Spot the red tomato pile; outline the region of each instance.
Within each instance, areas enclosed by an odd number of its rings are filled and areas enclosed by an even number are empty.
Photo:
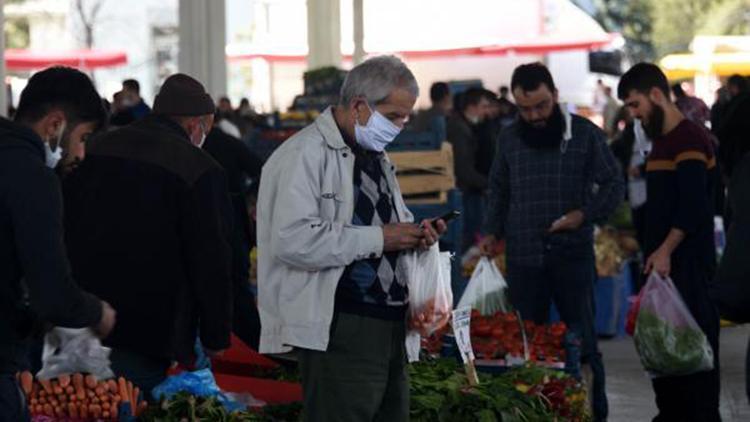
[[[516,313],[496,313],[491,316],[483,316],[473,309],[471,321],[471,341],[477,359],[485,359],[524,358],[524,347],[523,334]],[[530,321],[524,321],[523,326],[529,347],[529,357],[532,362],[556,363],[565,361],[565,355],[563,344],[566,328],[565,324],[561,322],[548,325],[537,325]]]

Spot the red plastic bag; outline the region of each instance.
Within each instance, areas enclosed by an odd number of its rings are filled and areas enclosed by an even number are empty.
[[[638,295],[629,298],[630,306],[627,315],[626,319],[625,330],[628,335],[633,336],[635,332],[635,328],[642,295],[642,289]]]

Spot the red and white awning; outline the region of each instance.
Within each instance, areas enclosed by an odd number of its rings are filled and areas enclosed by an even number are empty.
[[[42,69],[50,66],[61,65],[84,69],[93,69],[107,67],[113,67],[123,65],[127,63],[127,54],[121,51],[91,50],[46,51],[15,49],[6,49],[4,54],[5,58],[6,68],[10,70],[29,70]]]

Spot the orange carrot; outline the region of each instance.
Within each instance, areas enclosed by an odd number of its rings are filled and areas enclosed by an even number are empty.
[[[44,389],[45,393],[50,395],[53,394],[53,389],[50,380],[39,380],[40,383]]]
[[[68,404],[68,416],[73,419],[78,419],[79,415],[78,409],[78,405],[72,402]]]
[[[107,381],[107,384],[109,392],[113,394],[117,394],[118,392],[118,388],[117,383],[115,380],[111,379]]]
[[[84,400],[86,396],[84,386],[84,379],[83,374],[77,373],[73,375],[72,380],[76,395],[79,400]]]
[[[71,379],[70,375],[66,374],[62,375],[61,374],[58,378],[59,384],[63,389],[70,385],[71,381]]]
[[[93,390],[96,388],[97,384],[97,380],[95,376],[91,375],[87,375],[85,378],[86,387]]]
[[[33,376],[29,371],[25,371],[20,374],[20,382],[22,389],[27,396],[31,395],[32,391],[33,381]]]
[[[120,377],[118,380],[118,388],[119,394],[121,397],[123,401],[129,401],[128,391],[127,384],[124,378]]]
[[[91,415],[94,419],[97,419],[101,417],[101,411],[102,413],[101,406],[100,406],[96,404],[93,404],[89,406],[89,411]]]
[[[133,399],[133,391],[134,391],[132,382],[128,381],[127,384],[127,392],[128,392],[127,396],[130,403],[131,411],[132,414],[135,414],[137,404]]]

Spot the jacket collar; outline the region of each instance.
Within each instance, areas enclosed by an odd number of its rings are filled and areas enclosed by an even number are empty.
[[[338,149],[349,148],[342,136],[334,118],[333,111],[333,107],[328,107],[315,121],[316,126],[323,136],[328,146],[333,149]]]
[[[19,123],[0,117],[0,134],[10,133],[12,137],[19,141],[24,142],[19,145],[24,145],[34,151],[34,152],[43,162],[45,159],[45,151],[44,142],[37,133],[30,128]]]
[[[171,119],[165,116],[153,114],[147,116],[143,118],[144,123],[151,124],[155,124],[160,126],[170,131],[172,134],[181,138],[188,142],[191,142],[188,134],[183,127]]]

